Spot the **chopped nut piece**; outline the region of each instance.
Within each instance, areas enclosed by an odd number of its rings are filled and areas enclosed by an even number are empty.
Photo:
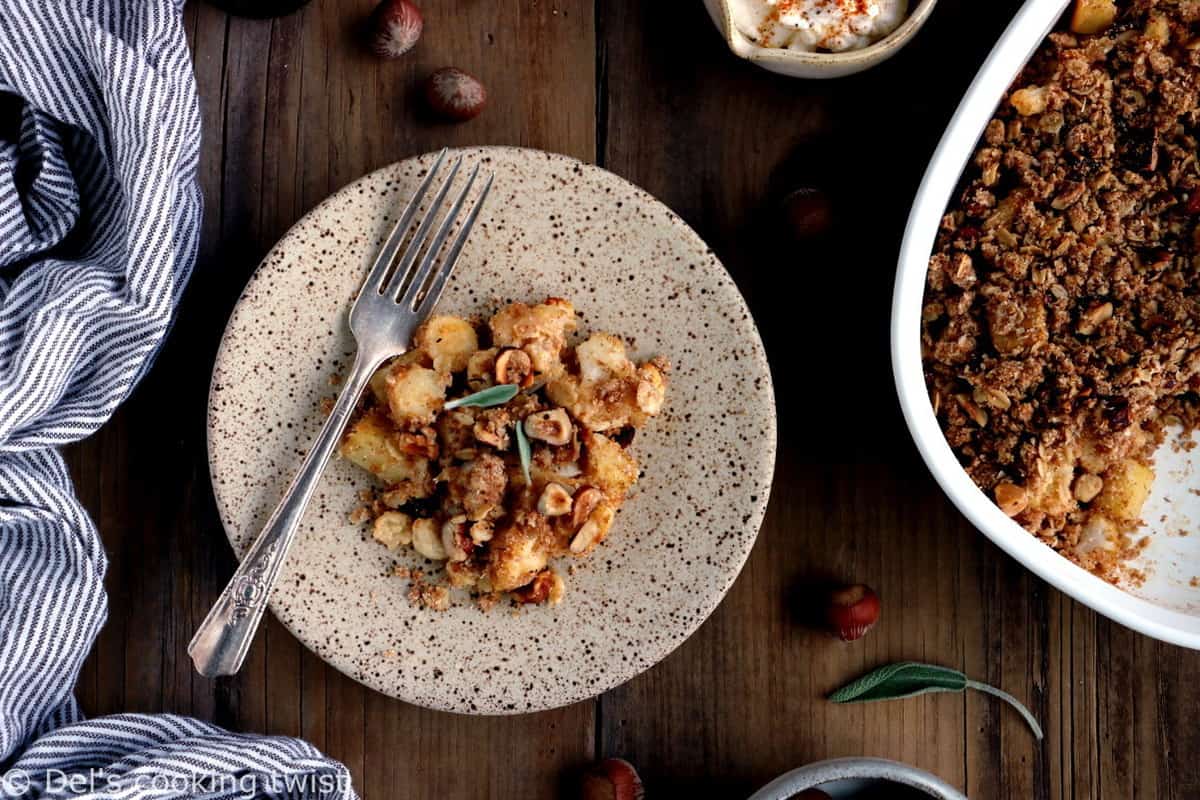
[[[1113,304],[1109,302],[1091,305],[1081,316],[1076,328],[1077,332],[1082,335],[1091,335],[1095,333],[1101,324],[1112,318],[1114,310]]]
[[[467,519],[465,515],[456,515],[442,524],[442,545],[450,562],[459,562],[466,561],[474,547],[474,543],[467,533]]]
[[[994,490],[996,502],[1000,509],[1009,517],[1013,517],[1025,510],[1028,505],[1028,497],[1026,491],[1021,487],[1009,482],[1005,482],[997,485]]]
[[[412,524],[412,544],[419,554],[430,560],[443,561],[448,558],[436,522],[431,519],[416,519]]]
[[[548,411],[539,412],[526,417],[523,424],[525,432],[529,438],[545,442],[550,445],[559,446],[568,444],[572,439],[574,431],[573,425],[566,411],[561,408],[555,408]]]
[[[639,409],[646,414],[653,416],[659,414],[665,402],[666,390],[666,380],[662,372],[655,366],[651,364],[645,364],[638,369],[638,382],[636,392],[636,402]]]
[[[1079,502],[1084,503],[1090,502],[1100,493],[1104,486],[1103,479],[1099,476],[1089,473],[1084,473],[1077,477],[1074,484],[1073,491],[1074,496]]]
[[[987,413],[974,404],[974,402],[964,394],[955,395],[956,400],[965,413],[980,427],[985,427],[988,422],[988,417]]]
[[[563,582],[560,576],[550,569],[544,569],[536,575],[529,584],[513,591],[513,598],[523,604],[539,604],[548,602],[553,605],[560,602],[565,593]]]
[[[509,428],[511,424],[511,414],[504,407],[483,411],[480,415],[473,428],[473,433],[476,440],[500,450],[508,450],[510,443]]]
[[[570,542],[569,548],[572,553],[577,555],[585,553],[605,539],[612,522],[614,511],[610,506],[602,504],[594,510]]]
[[[486,520],[481,520],[473,523],[470,528],[469,534],[473,542],[478,545],[488,542],[492,539],[494,531],[492,523]]]
[[[546,485],[539,499],[537,508],[540,513],[547,517],[562,516],[572,511],[572,497],[569,491],[559,483],[550,482]]]
[[[497,384],[515,384],[525,389],[532,384],[534,376],[533,362],[529,355],[520,349],[506,349],[495,359],[495,374]]]
[[[494,347],[486,350],[480,350],[470,356],[467,366],[467,379],[469,387],[475,392],[492,385],[491,377],[493,376],[495,368],[495,362],[499,349]]]
[[[1046,110],[1048,101],[1047,92],[1044,87],[1033,86],[1020,89],[1012,93],[1009,100],[1020,115],[1025,116],[1040,114]]]
[[[595,509],[604,499],[604,494],[601,490],[591,487],[584,487],[577,492],[574,498],[571,511],[572,515],[571,523],[573,528],[577,529],[583,525]]]
[[[393,551],[412,542],[412,518],[407,514],[396,511],[387,511],[375,519],[372,530],[372,537]]]

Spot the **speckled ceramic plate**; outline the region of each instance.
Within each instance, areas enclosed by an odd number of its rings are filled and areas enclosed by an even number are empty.
[[[275,615],[306,645],[338,669],[381,692],[419,705],[468,713],[517,713],[559,706],[595,695],[634,676],[671,652],[709,615],[739,573],[762,521],[773,471],[777,431],[771,379],[758,333],[738,289],[708,247],[685,223],[651,196],[612,174],[566,157],[521,149],[483,148],[461,151],[468,165],[480,161],[496,173],[495,186],[438,309],[463,315],[490,314],[503,302],[561,296],[571,299],[583,316],[582,328],[623,334],[638,357],[665,356],[675,365],[666,411],[638,436],[635,446],[644,474],[604,545],[566,576],[567,596],[560,605],[482,612],[463,595],[445,613],[413,608],[406,599],[407,580],[389,576],[397,557],[348,520],[367,476],[347,463],[334,461],[324,476],[270,603]],[[433,158],[425,155],[381,169],[337,192],[297,223],[265,258],[233,312],[216,362],[209,401],[208,435],[212,480],[222,521],[235,550],[242,555],[280,496],[322,420],[321,400],[334,394],[336,376],[352,362],[354,345],[345,321],[349,303],[387,231]],[[423,563],[414,553],[398,557],[409,567]]]

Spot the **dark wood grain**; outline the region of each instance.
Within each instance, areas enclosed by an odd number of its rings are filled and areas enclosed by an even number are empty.
[[[928,156],[968,80],[1018,3],[943,0],[919,40],[884,68],[829,84],[773,76],[730,56],[696,3],[625,0],[506,0],[424,4],[427,32],[415,52],[396,62],[379,62],[358,41],[371,0],[316,0],[295,15],[267,21],[238,19],[197,1],[185,9],[203,115],[205,217],[197,268],[177,325],[150,376],[103,431],[68,452],[78,490],[101,530],[109,556],[110,619],[80,677],[78,693],[87,712],[165,711],[195,715],[235,729],[302,736],[347,765],[365,798],[567,797],[581,768],[594,758],[621,754],[641,766],[653,797],[744,797],[778,772],[823,757],[862,754],[897,758],[934,771],[976,798],[1194,798],[1200,796],[1199,655],[1146,639],[1105,620],[1042,584],[977,535],[946,502],[921,465],[896,409],[887,352],[887,319],[896,249],[908,206]],[[599,162],[650,190],[687,219],[719,253],[751,304],[772,358],[782,411],[777,482],[760,542],[729,597],[694,637],[652,671],[595,701],[528,717],[476,719],[416,709],[364,689],[322,663],[272,619],[265,625],[240,676],[215,682],[196,677],[183,649],[235,565],[212,505],[204,442],[205,393],[220,332],[242,286],[263,254],[296,219],[335,189],[375,167],[444,145],[485,143],[540,147]],[[943,695],[874,706],[835,707],[821,698],[840,683],[884,661],[905,658],[938,661],[1003,686],[1029,704],[1047,729],[1039,747],[1016,715],[984,696]],[[860,643],[844,646],[804,627],[807,591],[831,580],[868,581],[884,597],[884,621]],[[422,76],[445,64],[475,72],[491,90],[491,106],[475,122],[450,126],[430,118],[417,99]],[[819,186],[830,195],[837,222],[829,239],[799,248],[781,231],[775,209],[782,194],[799,186]]]

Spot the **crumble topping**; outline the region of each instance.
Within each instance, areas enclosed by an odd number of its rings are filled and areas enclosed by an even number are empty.
[[[1200,122],[1200,1],[1140,0],[1123,4],[1096,35],[1052,32],[1016,81],[992,119],[945,217],[929,265],[922,321],[922,340],[927,386],[945,436],[971,477],[1012,518],[1063,554],[1108,579],[1137,577],[1121,566],[1146,543],[1133,537],[1153,478],[1152,453],[1173,424],[1188,432],[1196,427],[1200,402],[1200,280],[1198,126]]]
[[[444,568],[437,582],[428,581],[421,571],[398,565],[392,574],[409,580],[408,600],[415,606],[444,611],[451,603],[453,589],[471,593],[485,613],[506,597],[517,604],[557,604],[565,596],[565,583],[551,565],[557,557],[584,557],[604,541],[638,477],[638,465],[630,447],[635,432],[664,409],[669,364],[658,358],[638,364],[629,358],[624,341],[608,333],[594,333],[573,346],[568,341],[578,324],[578,313],[567,300],[552,298],[533,306],[515,302],[503,308],[484,326],[451,316],[433,316],[418,329],[412,349],[377,370],[339,446],[340,455],[375,476],[377,487],[359,492],[360,506],[349,515],[353,523],[369,523],[373,540],[395,552],[411,550]]]

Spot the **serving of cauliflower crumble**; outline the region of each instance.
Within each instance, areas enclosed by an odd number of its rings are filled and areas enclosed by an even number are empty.
[[[509,304],[483,326],[452,316],[433,316],[417,330],[412,349],[378,369],[338,449],[343,457],[372,474],[377,481],[351,519],[370,524],[373,538],[394,552],[411,546],[423,558],[442,563],[450,586],[470,591],[485,611],[506,595],[519,603],[558,603],[565,593],[562,577],[549,566],[555,557],[584,557],[603,542],[640,471],[630,448],[633,434],[664,408],[669,365],[660,358],[638,364],[631,360],[620,337],[596,332],[574,346],[567,340],[578,326],[578,316],[570,301],[551,297],[539,305]],[[441,610],[448,606],[446,595],[423,584],[411,598],[414,603]]]

